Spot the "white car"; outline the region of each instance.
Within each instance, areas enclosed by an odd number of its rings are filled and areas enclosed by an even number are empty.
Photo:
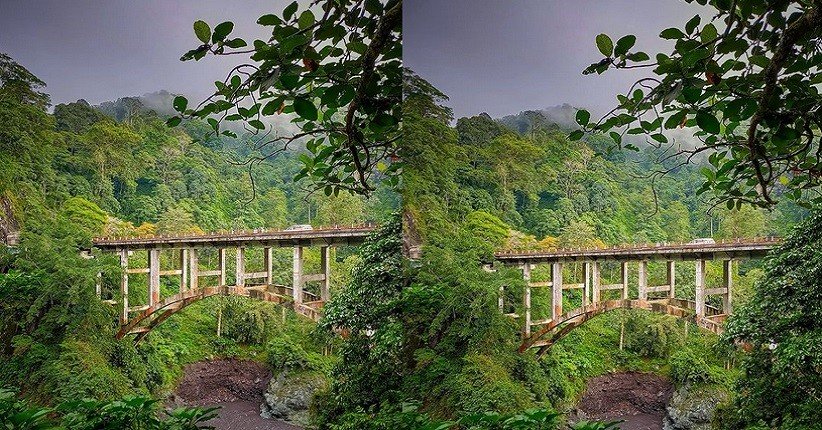
[[[714,244],[716,243],[714,239],[712,238],[698,238],[693,240],[689,243],[694,244]]]
[[[286,228],[284,231],[309,231],[313,230],[313,226],[306,224],[296,224]]]

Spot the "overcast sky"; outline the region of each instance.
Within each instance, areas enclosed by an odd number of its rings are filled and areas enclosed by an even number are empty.
[[[697,12],[706,13],[703,7],[680,0],[405,0],[404,5],[404,63],[449,96],[456,118],[486,112],[495,117],[567,103],[579,107],[586,107],[602,113],[616,105],[616,93],[624,92],[640,74],[623,71],[610,71],[603,75],[582,76],[581,71],[591,63],[602,59],[594,44],[596,34],[605,33],[616,39],[626,34],[635,34],[638,39],[636,47],[651,54],[670,47],[658,38],[660,31],[671,26],[681,26]],[[703,23],[712,16],[704,14]]]
[[[256,19],[263,14],[281,11],[290,0],[247,0],[243,1],[203,0],[0,0],[0,52],[6,53],[47,83],[54,104],[73,101],[83,98],[93,104],[122,97],[139,95],[164,89],[176,93],[183,93],[198,99],[210,94],[215,80],[222,79],[231,67],[243,59],[239,56],[227,57],[208,57],[198,62],[179,62],[180,55],[199,45],[192,29],[193,21],[203,19],[213,28],[217,23],[228,20],[235,22],[233,35],[254,38],[265,38],[265,30],[256,24]]]

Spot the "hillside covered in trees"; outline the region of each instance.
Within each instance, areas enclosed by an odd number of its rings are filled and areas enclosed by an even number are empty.
[[[209,126],[200,120],[185,121],[178,129],[166,126],[162,107],[174,97],[164,92],[144,97],[124,98],[93,107],[84,101],[57,105],[50,113],[45,84],[7,56],[0,56],[0,187],[2,242],[0,257],[0,386],[13,387],[27,398],[48,406],[85,397],[102,400],[164,392],[177,380],[183,364],[216,356],[252,357],[264,362],[267,356],[292,347],[314,358],[315,367],[323,367],[330,359],[322,354],[333,338],[314,338],[313,324],[272,306],[239,299],[219,298],[194,305],[164,325],[137,349],[130,339],[114,340],[117,327],[116,309],[95,297],[96,272],[103,271],[103,299],[118,289],[119,267],[111,256],[99,255],[92,260],[81,258],[80,250],[89,247],[93,236],[185,233],[258,228],[284,228],[291,224],[338,225],[384,221],[399,206],[396,194],[381,186],[369,200],[347,193],[329,196],[309,190],[291,180],[301,165],[299,148],[276,156],[250,169],[242,162],[261,153],[255,151],[255,136],[240,133],[238,138],[208,136]],[[334,286],[345,284],[358,257],[353,250],[341,248],[334,255]],[[291,250],[275,252],[275,276],[281,284],[291,278]],[[130,291],[131,300],[145,300],[146,291]],[[176,288],[170,278],[161,286],[165,295]],[[319,254],[307,254],[308,265],[319,265]],[[222,325],[222,337],[215,337],[218,314]],[[272,347],[273,337],[281,341]]]

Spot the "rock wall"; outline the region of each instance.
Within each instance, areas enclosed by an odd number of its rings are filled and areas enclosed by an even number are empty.
[[[13,212],[11,199],[7,196],[3,195],[0,198],[0,243],[7,246],[16,246],[19,242],[20,225]]]
[[[667,407],[667,412],[663,422],[663,430],[711,430],[711,424],[718,406],[727,400],[729,395],[724,389],[714,386],[684,386],[675,391]]]
[[[266,418],[277,418],[292,422],[306,427],[309,423],[309,407],[316,392],[327,388],[328,384],[327,378],[321,372],[305,371],[296,371],[284,370],[272,378],[267,389],[263,396],[265,400],[261,406],[261,415]]]

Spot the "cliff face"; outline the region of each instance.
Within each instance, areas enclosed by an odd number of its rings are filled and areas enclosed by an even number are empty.
[[[7,246],[16,246],[19,242],[19,237],[20,225],[13,212],[11,199],[5,195],[0,195],[0,243],[1,243]]]

